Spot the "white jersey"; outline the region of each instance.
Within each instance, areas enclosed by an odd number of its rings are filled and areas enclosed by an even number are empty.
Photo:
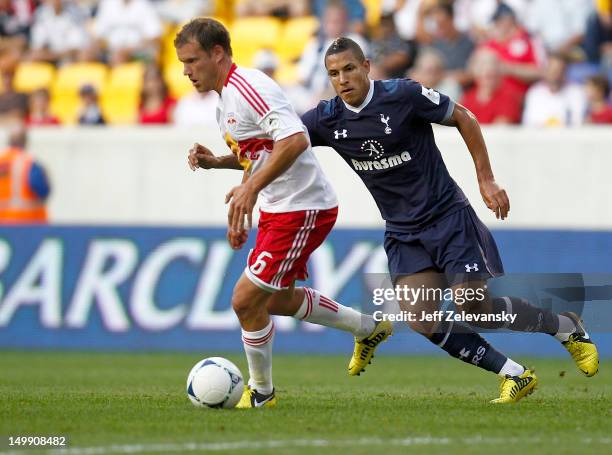
[[[231,68],[222,90],[217,110],[217,121],[228,146],[237,155],[242,166],[253,174],[263,166],[272,151],[274,142],[281,140],[297,133],[304,133],[308,136],[307,130],[276,82],[258,70],[237,67],[234,63]],[[310,145],[287,170],[266,186],[260,193],[260,207],[262,211],[275,213],[317,209],[322,210],[337,206],[337,199],[334,190],[321,169]]]

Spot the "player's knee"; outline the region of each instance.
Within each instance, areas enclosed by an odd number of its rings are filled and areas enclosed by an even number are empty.
[[[258,303],[258,299],[254,296],[252,292],[249,292],[249,286],[245,285],[240,279],[234,289],[232,296],[231,304],[234,311],[240,320],[249,319],[251,315],[255,314],[257,311]]]
[[[248,319],[249,315],[253,313],[255,309],[255,305],[253,305],[253,302],[248,299],[243,298],[235,293],[234,294],[231,303],[233,309],[237,316],[239,320]]]

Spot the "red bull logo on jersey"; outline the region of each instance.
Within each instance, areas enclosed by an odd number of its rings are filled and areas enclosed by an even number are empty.
[[[391,156],[383,158],[379,160],[365,160],[361,161],[353,159],[350,160],[355,170],[360,171],[382,170],[398,166],[402,164],[411,160],[410,152],[404,151],[400,154]]]

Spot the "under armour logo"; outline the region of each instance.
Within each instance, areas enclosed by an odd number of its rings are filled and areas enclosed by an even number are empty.
[[[466,273],[467,272],[475,272],[479,271],[478,264],[476,263],[474,263],[473,266],[468,265],[470,264],[465,264]]]
[[[347,137],[347,130],[345,129],[341,130],[343,131],[335,130],[334,132],[335,138],[336,140],[340,138],[340,137],[345,138]]]
[[[385,117],[384,114],[380,114],[381,119],[380,119],[382,123],[383,123],[386,125],[385,129],[385,133],[387,134],[391,134],[392,130],[389,126],[388,121],[389,123],[390,118],[389,116]]]

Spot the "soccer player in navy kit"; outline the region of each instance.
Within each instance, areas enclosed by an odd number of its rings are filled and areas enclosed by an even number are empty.
[[[312,146],[329,146],[335,149],[362,180],[374,198],[386,223],[385,246],[390,272],[395,285],[433,289],[484,289],[486,279],[503,274],[503,268],[494,239],[484,224],[477,217],[464,194],[448,173],[434,139],[431,122],[458,128],[474,162],[481,194],[486,206],[502,221],[508,216],[510,205],[507,193],[495,182],[481,130],[473,114],[446,96],[410,80],[373,81],[368,78],[369,62],[358,45],[348,38],[339,38],[326,51],[325,62],[329,78],[338,96],[328,101],[323,101],[314,109],[304,114],[301,121],[307,126]],[[558,315],[531,305],[526,301],[515,297],[492,298],[487,295],[485,300],[472,299],[459,309],[465,313],[507,313],[517,316],[511,324],[498,323],[472,324],[487,328],[507,328],[511,330],[548,333],[561,341],[583,373],[592,377],[598,370],[598,353],[578,316],[569,312]],[[416,320],[409,325],[454,357],[498,374],[503,378],[497,403],[516,402],[534,390],[538,380],[533,372],[500,353],[471,328],[447,322],[431,322]],[[399,302],[403,309],[418,314],[423,310],[430,312],[439,309],[440,301],[422,299],[417,303]]]

